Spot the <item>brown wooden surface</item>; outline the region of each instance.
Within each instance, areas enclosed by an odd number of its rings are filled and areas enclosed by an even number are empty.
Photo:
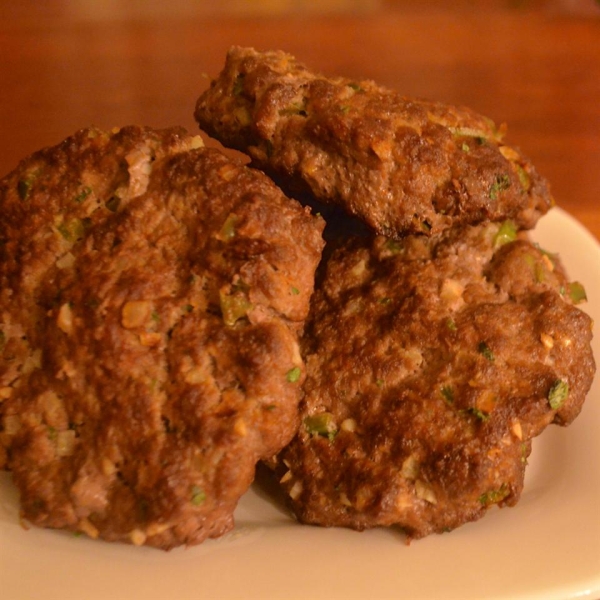
[[[192,115],[195,99],[221,67],[227,47],[234,44],[285,49],[316,70],[358,78],[370,78],[409,95],[468,105],[508,127],[507,140],[520,147],[550,181],[558,205],[570,212],[600,240],[600,5],[594,0],[492,0],[474,1],[344,0],[271,0],[167,1],[24,0],[0,4],[0,177],[10,171],[22,157],[41,147],[56,143],[79,128],[93,124],[104,127],[134,123],[158,126],[182,125],[196,131]]]

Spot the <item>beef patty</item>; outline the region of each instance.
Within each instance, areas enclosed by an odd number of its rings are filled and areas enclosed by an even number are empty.
[[[320,201],[336,203],[365,221],[378,233],[393,237],[408,233],[434,234],[455,225],[512,219],[519,228],[532,228],[553,202],[546,182],[519,151],[503,142],[503,128],[496,128],[492,121],[469,109],[407,97],[369,81],[357,81],[340,77],[330,78],[313,73],[288,54],[279,51],[259,52],[249,48],[234,47],[228,53],[224,69],[197,101],[195,115],[200,127],[227,146],[248,152],[256,164],[272,175],[289,191],[307,187]]]
[[[304,369],[296,338],[306,316],[322,245],[322,221],[288,198],[264,175],[238,163],[180,129],[156,130],[128,127],[107,133],[93,128],[80,131],[59,145],[33,154],[0,182],[0,327],[1,465],[11,470],[21,496],[22,516],[35,525],[67,529],[106,539],[169,548],[221,535],[232,527],[232,514],[238,500],[252,482],[256,461],[277,452],[290,440],[298,426],[297,408]]]
[[[521,493],[531,441],[551,423],[567,425],[578,415],[596,369],[590,345],[592,319],[573,304],[581,298],[581,285],[568,282],[558,259],[522,237],[517,238],[511,223],[455,228],[435,237],[409,236],[401,240],[359,238],[344,240],[322,267],[301,346],[308,367],[299,433],[272,464],[295,513],[303,523],[361,529],[378,526],[401,525],[411,539],[446,531],[481,517],[493,505],[515,505]]]

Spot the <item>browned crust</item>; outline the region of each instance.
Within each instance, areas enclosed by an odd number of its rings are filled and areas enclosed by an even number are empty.
[[[329,78],[310,71],[288,54],[279,51],[259,52],[249,48],[232,47],[228,53],[224,69],[197,101],[195,115],[200,127],[226,145],[249,153],[255,163],[292,189],[307,188],[320,200],[339,204],[383,235],[396,236],[406,232],[434,234],[453,225],[513,219],[520,228],[531,228],[553,203],[546,181],[538,175],[532,164],[515,149],[502,143],[502,132],[488,119],[468,109],[406,97],[368,81],[355,81],[341,77]]]
[[[95,537],[168,548],[181,544],[195,544],[230,530],[237,500],[251,483],[256,461],[273,454],[289,441],[297,426],[297,405],[304,368],[296,336],[307,314],[314,273],[322,248],[322,221],[283,195],[266,176],[211,150],[181,130],[157,131],[129,126],[113,133],[84,129],[58,145],[26,159],[0,183],[0,203],[4,217],[0,225],[1,255],[0,329],[2,333],[0,437],[8,466],[20,491],[23,517],[36,525],[70,529]]]
[[[591,318],[569,302],[567,281],[558,260],[524,239],[495,248],[496,224],[482,227],[453,230],[439,239],[413,235],[399,242],[383,239],[346,241],[332,254],[314,297],[302,347],[308,367],[299,433],[277,459],[275,471],[299,519],[305,523],[356,528],[399,525],[413,538],[446,531],[483,516],[491,505],[514,505],[520,497],[531,441],[550,423],[568,424],[578,415],[593,378],[595,367],[591,346]],[[558,381],[569,383],[569,395],[558,408],[551,405],[552,390]],[[329,425],[318,431],[319,419]]]

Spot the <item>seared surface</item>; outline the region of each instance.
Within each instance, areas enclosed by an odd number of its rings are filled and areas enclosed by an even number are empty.
[[[446,531],[482,516],[493,504],[514,505],[521,494],[530,441],[552,422],[567,425],[578,415],[596,369],[591,349],[591,318],[571,303],[578,287],[569,285],[557,257],[547,254],[525,239],[514,239],[509,227],[488,224],[449,231],[438,237],[411,236],[399,241],[382,238],[345,240],[326,263],[316,290],[301,347],[307,364],[305,395],[301,408],[302,426],[293,441],[276,459],[276,473],[299,519],[306,523],[362,529],[376,526],[399,525],[413,538]]]
[[[91,536],[168,548],[181,544],[194,544],[229,531],[236,502],[252,481],[256,461],[274,454],[290,440],[297,427],[297,407],[304,368],[296,339],[305,318],[322,247],[322,221],[287,198],[263,175],[229,159],[179,130],[156,131],[131,127],[107,133],[93,129],[80,131],[59,145],[30,156],[0,183],[0,278],[0,396],[1,464],[12,471],[21,496],[23,518],[37,525],[81,531]]]
[[[531,228],[552,203],[546,181],[539,176],[530,162],[515,149],[502,143],[502,132],[492,122],[469,109],[404,97],[372,82],[326,77],[312,73],[291,56],[282,52],[257,52],[253,49],[234,47],[229,51],[223,71],[198,100],[195,115],[200,127],[226,145],[249,153],[256,164],[273,174],[284,186],[309,188],[319,200],[340,204],[351,213],[362,218],[378,233],[393,237],[408,232],[434,234],[454,225],[513,219],[520,228]]]

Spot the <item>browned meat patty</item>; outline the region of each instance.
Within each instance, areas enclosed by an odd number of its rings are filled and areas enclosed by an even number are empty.
[[[302,426],[293,441],[275,460],[276,474],[300,521],[327,526],[345,526],[360,530],[376,526],[400,525],[411,539],[446,531],[483,516],[491,505],[513,505],[519,500],[532,439],[551,423],[566,425],[578,415],[596,369],[590,345],[591,318],[572,304],[583,295],[579,283],[568,283],[557,257],[544,252],[525,239],[515,239],[509,225],[488,224],[449,231],[437,237],[409,236],[399,241],[382,238],[348,240],[332,253],[318,282],[301,346],[307,365],[305,395],[301,408]]]
[[[288,190],[307,187],[320,200],[339,204],[352,214],[364,220],[378,233],[394,237],[406,232],[435,234],[453,225],[513,219],[519,228],[531,228],[553,203],[546,181],[539,176],[530,162],[515,149],[502,143],[503,133],[488,119],[468,109],[406,97],[368,81],[324,77],[311,72],[289,55],[282,52],[258,52],[252,49],[235,47],[229,51],[223,71],[198,100],[195,115],[200,127],[226,145],[249,153],[256,164],[270,173]]]
[[[59,145],[33,154],[0,182],[0,337],[0,438],[3,449],[0,462],[12,472],[21,496],[23,518],[36,525],[78,531],[96,537],[169,549],[180,544],[195,544],[230,530],[234,506],[253,480],[256,461],[277,452],[291,439],[298,426],[297,406],[304,369],[296,336],[305,319],[322,248],[322,221],[285,196],[266,176],[230,159],[179,129],[160,131],[129,127],[107,133],[95,129],[81,130]]]

